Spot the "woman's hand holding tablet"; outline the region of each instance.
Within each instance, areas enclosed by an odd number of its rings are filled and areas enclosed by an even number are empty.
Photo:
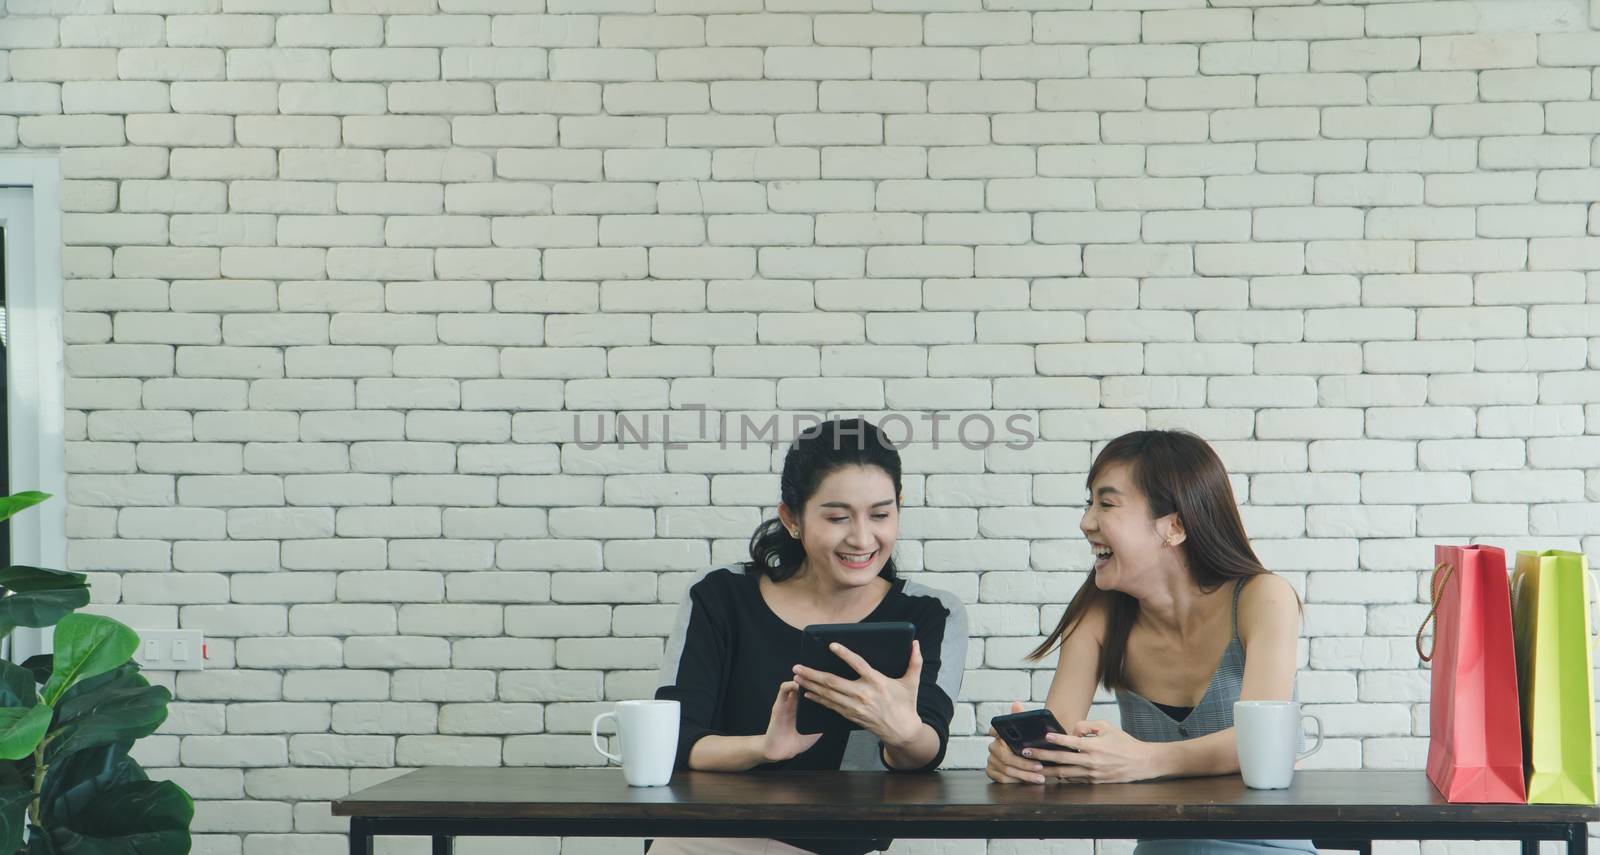
[[[913,739],[923,726],[915,708],[922,667],[921,650],[914,640],[915,626],[908,622],[873,622],[853,624],[821,624],[807,627],[802,638],[801,661],[793,670],[802,693],[797,715],[799,733],[819,733],[826,729],[856,726],[872,731],[889,744]]]
[[[782,683],[773,705],[768,726],[761,743],[763,759],[768,763],[789,759],[813,747],[820,738],[821,734],[805,734],[797,731],[797,709],[799,693],[798,683],[792,681]]]

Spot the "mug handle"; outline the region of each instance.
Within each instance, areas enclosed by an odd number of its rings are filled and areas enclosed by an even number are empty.
[[[1318,752],[1323,745],[1323,724],[1319,717],[1313,714],[1307,714],[1302,717],[1302,725],[1304,720],[1308,719],[1316,723],[1316,740],[1312,748],[1296,756],[1296,762],[1305,759]]]
[[[615,720],[616,714],[614,710],[599,714],[593,721],[591,731],[592,742],[596,750],[607,759],[621,764],[624,759],[619,755],[610,753],[605,749],[599,730],[601,721],[609,717]]]

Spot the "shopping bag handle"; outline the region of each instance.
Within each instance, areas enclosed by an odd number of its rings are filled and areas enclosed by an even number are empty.
[[[1443,590],[1454,570],[1454,565],[1448,562],[1444,562],[1437,564],[1430,579],[1431,609],[1416,633],[1415,646],[1420,658],[1424,662],[1430,662],[1433,656],[1433,647],[1431,643],[1428,651],[1424,652],[1422,645],[1422,637],[1430,622],[1434,621]],[[1441,579],[1441,570],[1443,574]]]

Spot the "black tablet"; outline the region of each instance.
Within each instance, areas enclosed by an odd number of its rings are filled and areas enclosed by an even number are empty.
[[[803,630],[799,664],[848,679],[857,679],[858,673],[828,649],[830,644],[838,643],[865,659],[871,667],[889,677],[897,679],[903,677],[910,663],[911,646],[915,635],[915,625],[909,622],[867,622],[848,624],[812,624]],[[849,729],[855,726],[842,716],[817,702],[801,697],[797,711],[797,730],[804,735],[835,729]]]

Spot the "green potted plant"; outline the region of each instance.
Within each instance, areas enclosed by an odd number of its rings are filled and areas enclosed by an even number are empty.
[[[150,780],[129,752],[135,740],[153,733],[166,718],[169,690],[149,684],[132,658],[139,640],[133,629],[107,617],[74,613],[90,601],[86,575],[24,565],[0,568],[0,585],[10,593],[0,598],[0,638],[18,627],[54,627],[53,654],[37,656],[20,665],[0,659],[0,855],[182,855],[189,851],[193,801],[179,785]],[[49,493],[27,492],[0,498],[0,521],[49,498]]]

